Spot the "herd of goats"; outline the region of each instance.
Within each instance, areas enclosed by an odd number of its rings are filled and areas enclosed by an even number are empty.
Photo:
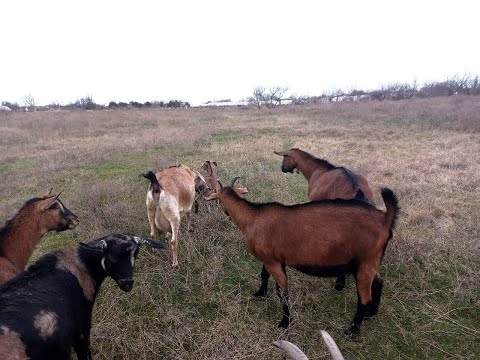
[[[325,277],[336,277],[335,288],[341,291],[345,286],[345,275],[352,274],[355,278],[358,297],[357,307],[352,323],[344,332],[350,337],[359,333],[362,321],[377,314],[381,298],[382,286],[379,269],[387,245],[392,236],[399,208],[395,194],[388,187],[380,190],[387,211],[378,210],[372,203],[373,195],[365,177],[346,168],[336,166],[299,149],[294,149],[274,153],[283,157],[282,172],[301,173],[308,182],[308,202],[289,206],[275,202],[265,203],[252,203],[241,196],[249,190],[235,184],[238,177],[234,178],[228,186],[223,186],[218,177],[216,161],[205,161],[201,169],[204,175],[184,165],[173,166],[142,175],[150,181],[146,199],[147,214],[150,225],[150,238],[115,233],[84,243],[72,249],[64,249],[45,254],[25,270],[35,247],[46,232],[73,229],[79,225],[79,219],[51,192],[28,200],[20,209],[0,230],[0,359],[70,359],[72,347],[79,360],[91,359],[90,336],[92,311],[98,290],[106,276],[111,277],[124,292],[132,290],[134,265],[140,246],[147,245],[156,248],[164,248],[163,243],[155,241],[155,237],[163,233],[170,236],[172,267],[178,269],[178,248],[181,220],[184,216],[190,229],[191,212],[198,210],[199,201],[218,200],[220,207],[242,233],[249,252],[262,262],[261,283],[254,297],[264,297],[267,293],[268,279],[273,276],[283,311],[279,327],[288,328],[291,322],[286,265],[309,275]],[[287,341],[278,341],[273,344],[283,350],[293,359],[308,359],[297,346]],[[343,359],[334,340],[323,330],[322,336],[334,359]]]

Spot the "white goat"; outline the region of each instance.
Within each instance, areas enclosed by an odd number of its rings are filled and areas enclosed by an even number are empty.
[[[205,187],[208,187],[202,175],[195,171],[184,165],[180,165],[162,169],[155,174],[151,171],[142,175],[151,181],[147,194],[146,199],[147,214],[150,225],[150,238],[155,239],[156,228],[160,234],[165,233],[171,233],[172,265],[173,268],[178,268],[178,249],[180,222],[184,214],[187,219],[187,227],[190,232],[191,212],[195,197],[195,191],[203,191]]]

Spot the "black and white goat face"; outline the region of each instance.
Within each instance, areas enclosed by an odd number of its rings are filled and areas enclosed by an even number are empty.
[[[133,272],[136,258],[139,252],[139,248],[142,244],[146,244],[152,247],[159,248],[164,248],[163,244],[148,239],[121,234],[111,234],[87,244],[87,246],[102,251],[101,265],[107,276],[109,276],[117,283],[121,290],[128,292],[132,290],[134,281],[133,278]]]

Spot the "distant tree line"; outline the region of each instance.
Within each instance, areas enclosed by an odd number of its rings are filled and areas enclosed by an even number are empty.
[[[401,100],[416,98],[424,98],[444,96],[465,95],[480,96],[480,84],[478,75],[457,75],[442,81],[434,81],[420,85],[415,81],[411,83],[394,83],[382,86],[378,89],[368,91],[357,89],[349,91],[344,91],[340,89],[330,91],[318,96],[295,96],[285,97],[288,87],[274,86],[268,89],[260,86],[255,88],[252,95],[248,99],[248,104],[259,108],[263,106],[270,108],[280,105],[289,104],[323,103],[353,101],[368,101]],[[92,96],[88,95],[69,104],[63,105],[53,102],[46,106],[36,106],[35,99],[29,94],[23,98],[23,105],[2,100],[1,105],[7,106],[12,110],[27,110],[68,109],[72,110],[77,109],[94,110],[99,109],[164,108],[190,108],[190,103],[180,100],[160,101],[149,101],[142,103],[133,100],[128,103],[111,101],[107,106],[95,103]]]
[[[60,109],[69,110],[81,109],[88,110],[114,109],[145,108],[186,108],[190,107],[190,103],[180,100],[171,100],[167,102],[161,101],[149,101],[142,103],[135,101],[131,101],[128,103],[111,101],[107,106],[95,103],[91,95],[81,98],[69,104],[63,105],[53,102],[45,106],[36,106],[32,96],[28,94],[28,97],[25,97],[23,105],[6,101],[2,101],[1,104],[8,107],[14,111],[50,110],[51,109],[62,110]]]
[[[303,96],[291,98],[293,104],[297,104],[314,103],[318,102],[323,103],[345,101],[372,101],[395,100],[402,100],[414,98],[426,98],[443,96],[464,95],[471,95],[476,96],[480,95],[480,85],[479,76],[467,75],[460,76],[458,75],[443,81],[439,81],[430,82],[420,85],[415,81],[411,83],[394,83],[382,86],[378,89],[370,91],[358,90],[344,91],[340,89],[328,92],[318,96],[311,97]]]

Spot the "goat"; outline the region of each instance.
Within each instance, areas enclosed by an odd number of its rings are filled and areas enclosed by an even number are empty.
[[[212,193],[218,191],[217,185],[218,175],[217,162],[209,160],[205,160],[200,169],[206,173],[204,177],[207,187],[199,196],[195,201],[195,212],[198,212],[199,200],[202,199],[202,201]],[[207,204],[208,211],[210,211],[210,207],[208,203]]]
[[[165,233],[171,233],[172,267],[178,269],[178,247],[180,227],[180,222],[183,215],[187,218],[187,228],[190,232],[191,224],[191,212],[195,197],[195,191],[203,191],[207,186],[205,180],[201,174],[184,165],[179,165],[163,169],[154,174],[151,170],[142,175],[151,182],[147,193],[146,200],[147,214],[150,226],[150,238],[155,239],[156,228],[160,234]]]
[[[218,190],[217,187],[218,174],[217,163],[216,161],[206,160],[205,161],[201,167],[201,171],[202,170],[207,174],[204,178],[210,193],[204,195],[209,196],[211,192],[215,192]]]
[[[234,188],[236,177],[230,185],[209,196],[208,200],[218,199],[221,207],[242,233],[248,249],[252,255],[264,263],[261,273],[261,287],[253,296],[260,297],[266,296],[270,274],[276,280],[277,292],[283,306],[283,315],[278,327],[288,328],[291,322],[289,306],[286,265],[310,275],[326,277],[352,273],[356,279],[358,299],[357,310],[352,323],[345,333],[352,336],[359,332],[361,324],[365,316],[370,317],[377,313],[381,298],[382,282],[378,270],[388,242],[393,235],[393,230],[399,209],[397,198],[390,189],[384,188],[381,193],[386,206],[386,213],[363,201],[338,199],[320,201],[288,206],[277,203],[252,203],[239,196],[249,191],[245,188]]]
[[[284,340],[278,340],[274,342],[273,341],[273,345],[282,350],[293,360],[308,360],[307,356],[294,344],[288,341]],[[328,332],[321,330],[321,335],[325,344],[329,350],[332,356],[332,360],[344,360],[344,358],[335,342]]]
[[[90,342],[91,317],[96,295],[102,283],[107,276],[112,277],[122,291],[128,292],[133,289],[133,269],[140,245],[145,244],[158,248],[163,245],[147,239],[121,234],[112,234],[78,246],[74,249],[60,250],[46,254],[19,276],[0,286],[0,359],[70,359],[72,346],[79,360],[91,359]]]
[[[373,205],[373,194],[365,177],[346,168],[342,167],[338,167],[325,160],[317,158],[301,149],[293,148],[287,151],[274,151],[275,154],[283,157],[281,169],[283,173],[292,172],[301,172],[307,180],[308,184],[308,197],[310,201],[339,198],[344,199],[363,199]],[[341,291],[345,286],[345,276],[339,276],[335,282],[335,289]]]
[[[0,230],[0,284],[14,277],[23,271],[35,247],[46,232],[54,230],[58,232],[76,228],[79,223],[78,217],[67,208],[59,199],[59,195],[52,195],[51,191],[39,197],[32,198],[25,203],[14,217],[6,222],[6,223]]]

